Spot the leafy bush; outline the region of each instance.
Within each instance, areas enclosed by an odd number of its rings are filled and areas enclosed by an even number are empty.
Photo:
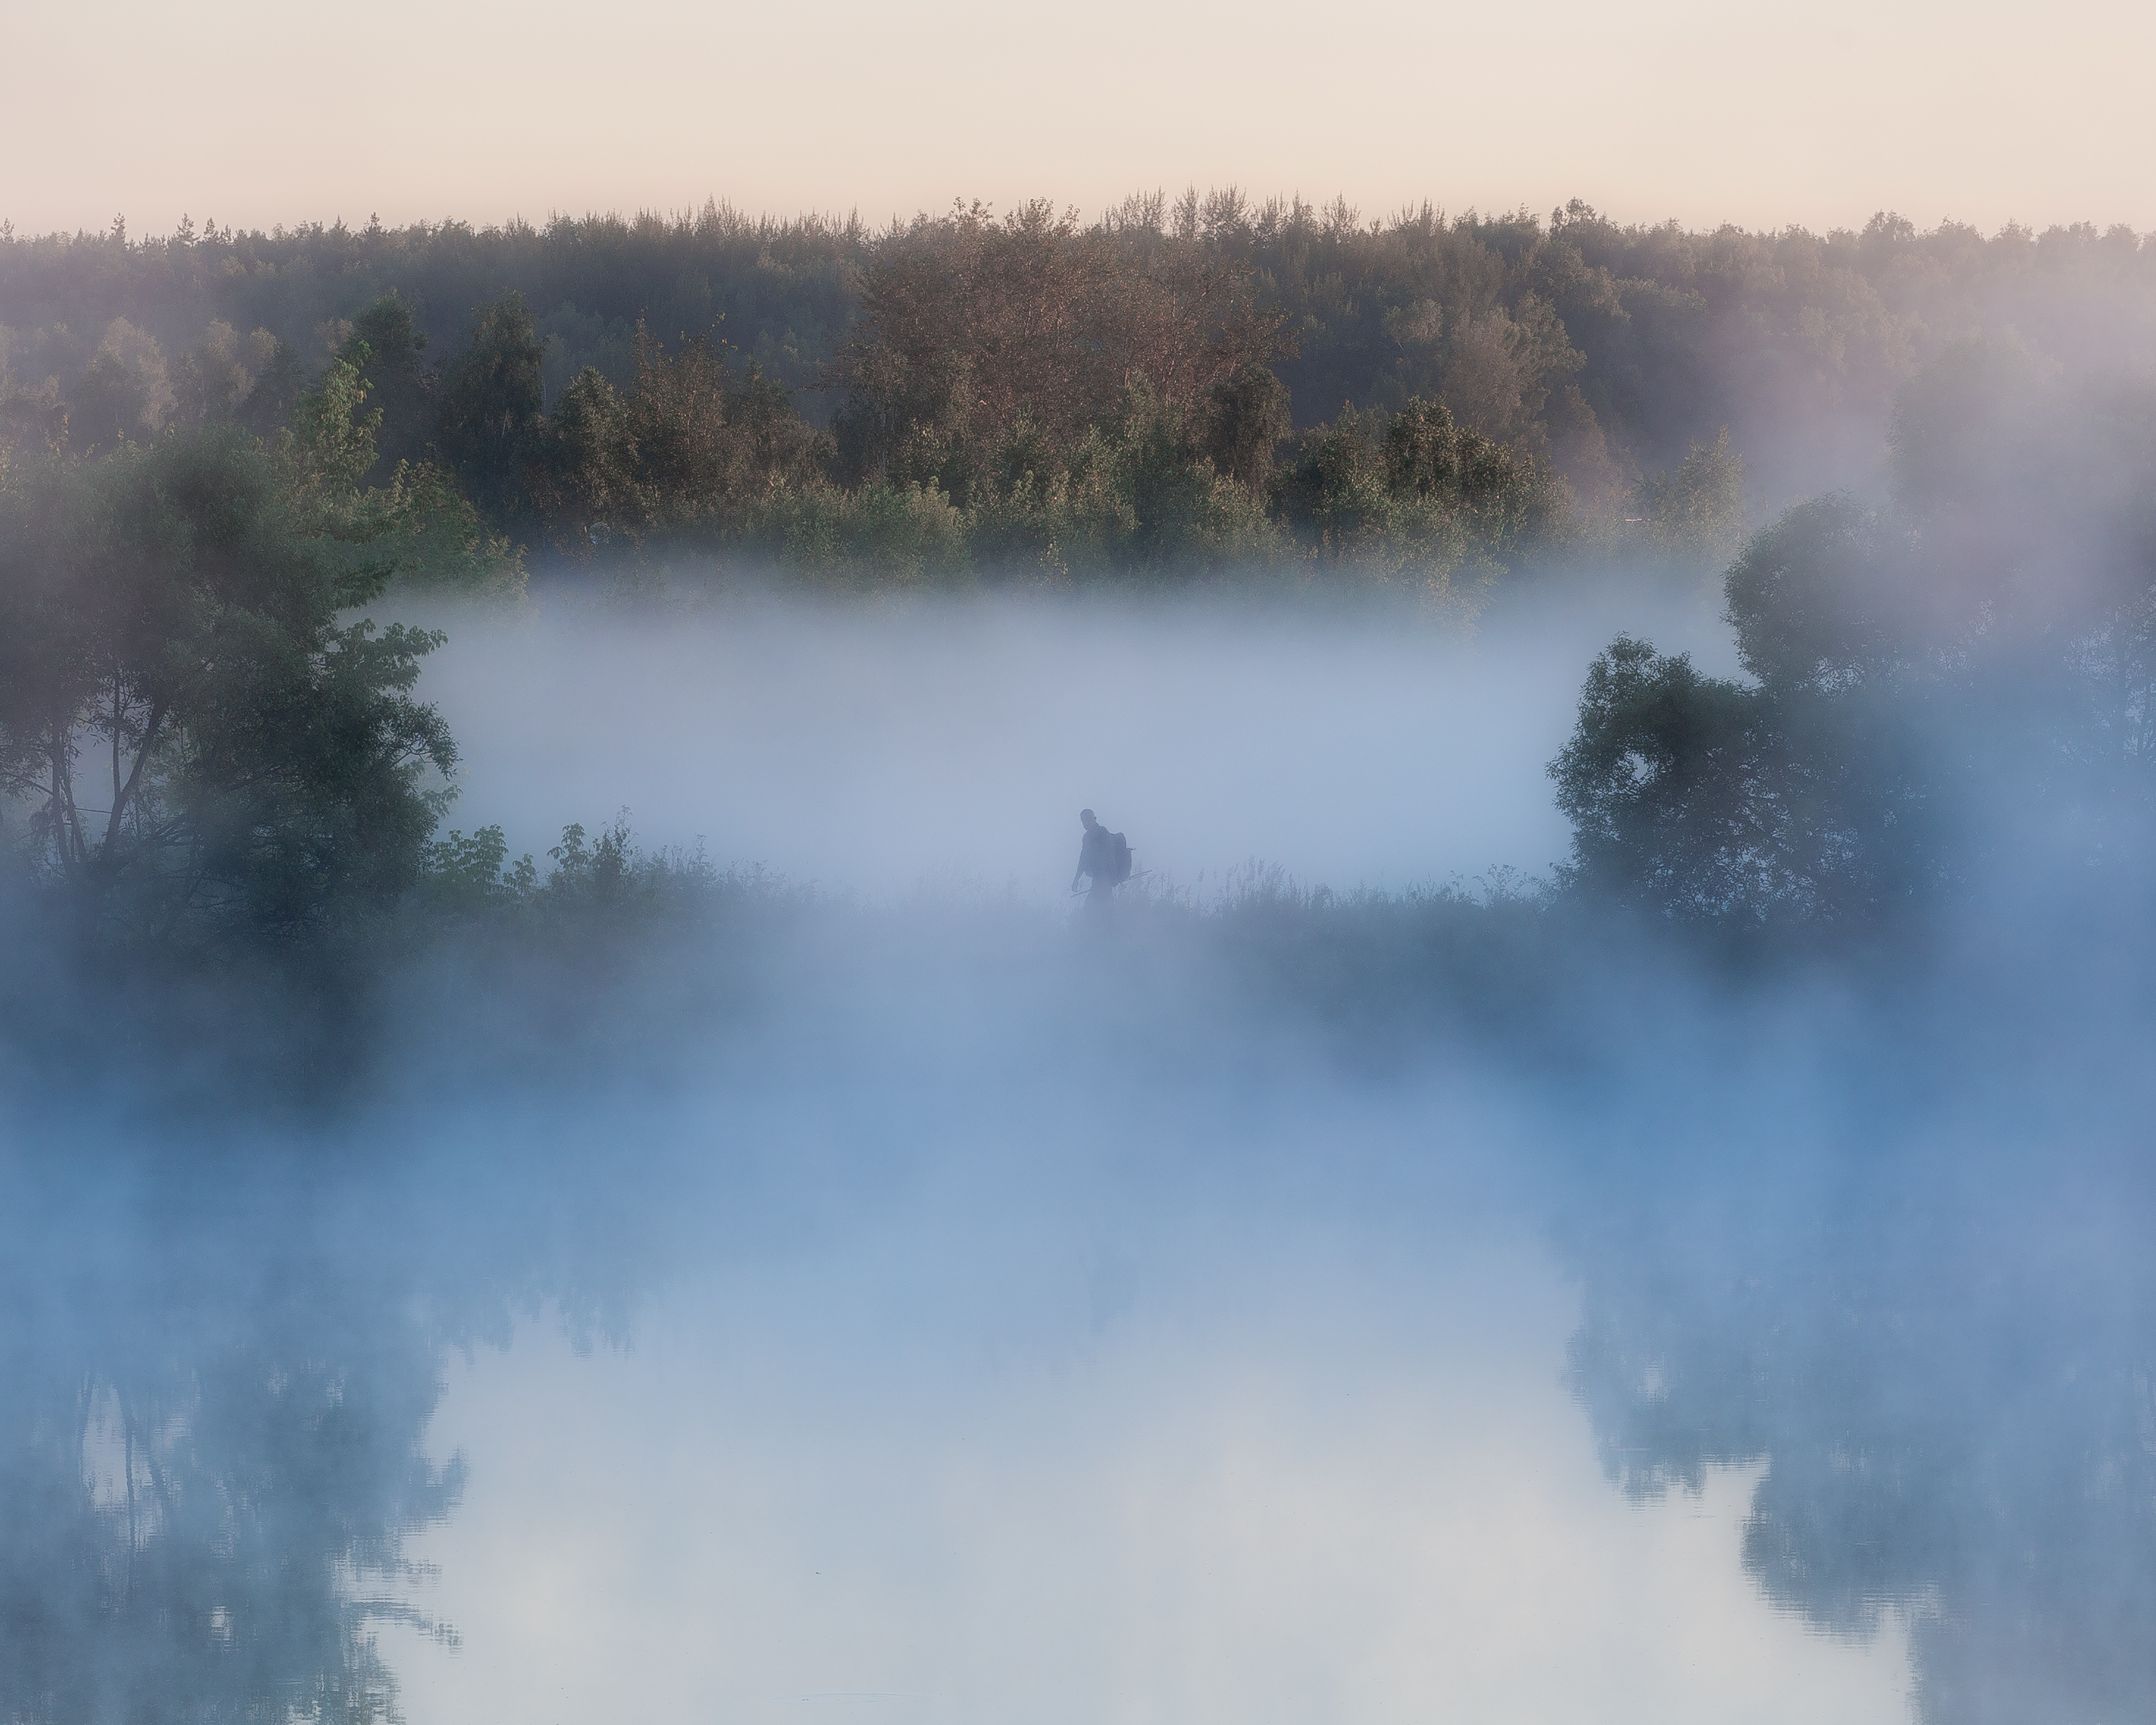
[[[1574,880],[1663,915],[1753,923],[1799,920],[1869,927],[1920,913],[2046,831],[2092,867],[2131,858],[2155,797],[2156,539],[2148,495],[2156,459],[2156,389],[2061,389],[1995,352],[1952,350],[1906,391],[1896,415],[1897,498],[1885,511],[1837,495],[1799,504],[1748,542],[1724,578],[1727,612],[1749,683],[1700,677],[1687,661],[1621,636],[1591,667],[1573,737],[1551,769],[1574,829]],[[1985,785],[2012,784],[2024,817],[2015,831],[1978,815]],[[1721,457],[1707,450],[1697,470],[1706,490]]]
[[[438,635],[348,617],[378,594],[397,565],[363,511],[356,522],[331,492],[362,453],[329,434],[317,469],[305,458],[281,465],[234,428],[169,435],[88,465],[49,456],[12,469],[0,495],[0,793],[18,860],[85,932],[103,942],[218,950],[255,939],[289,940],[334,928],[352,909],[391,905],[415,882],[442,798],[426,782],[454,765],[455,747],[438,716],[408,693]]]

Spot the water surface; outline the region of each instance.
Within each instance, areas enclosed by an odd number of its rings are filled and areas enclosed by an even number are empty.
[[[806,911],[749,963],[722,940],[649,956],[612,1018],[517,1062],[492,1058],[446,993],[418,992],[369,1080],[331,1111],[186,1117],[120,1081],[92,1099],[16,1091],[0,1149],[6,1401],[0,1407],[0,1713],[24,1722],[404,1716],[411,1721],[1036,1720],[2134,1720],[2156,1697],[2156,1305],[2148,1269],[2147,992],[2113,941],[1988,942],[1947,982],[1881,993],[1817,974],[1748,988],[1666,956],[1582,947],[1563,1035],[1469,1001],[1352,1034],[1199,952],[1104,945],[1066,924],[1050,888]],[[873,762],[833,810],[770,779],[736,807],[867,893],[936,861],[934,847],[861,785],[944,785],[925,746],[950,719],[843,706],[808,753]],[[1418,649],[1279,634],[1201,667],[1255,705],[1301,653],[1353,669],[1301,694],[1370,749],[1415,700]],[[1407,869],[1421,843],[1355,755],[1329,783],[1315,754],[1279,779],[1372,877]],[[1046,737],[1101,657],[1101,634],[1034,625],[1019,659],[1075,643],[1055,676],[993,671],[1018,739]],[[1186,805],[1189,858],[1234,857],[1232,824],[1201,796]],[[590,813],[531,781],[511,798],[533,826]],[[1235,727],[1163,746],[1181,769],[1235,756]],[[505,672],[474,760],[515,757]],[[649,710],[619,680],[578,695],[585,712]],[[862,819],[894,846],[870,867],[834,835]],[[929,685],[901,634],[876,675]],[[1397,758],[1444,760],[1429,726],[1406,727]],[[1520,762],[1494,803],[1531,806]]]

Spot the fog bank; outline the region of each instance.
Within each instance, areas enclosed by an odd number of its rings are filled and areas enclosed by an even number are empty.
[[[513,851],[542,854],[568,821],[595,824],[626,806],[639,836],[653,845],[704,844],[719,862],[759,862],[794,879],[880,896],[953,879],[1034,898],[1061,893],[1077,850],[1077,809],[1093,805],[1162,884],[1199,887],[1255,860],[1337,890],[1439,881],[1504,865],[1541,873],[1563,855],[1568,837],[1543,773],[1570,728],[1582,666],[1616,628],[1651,629],[1669,645],[1727,658],[1711,598],[1630,592],[1585,578],[1575,592],[1525,596],[1467,630],[1410,609],[1332,611],[1211,599],[1155,603],[1027,596],[846,604],[777,598],[707,607],[604,605],[544,591],[517,617],[479,611],[439,616],[450,644],[427,662],[421,693],[440,705],[463,751],[462,792],[447,825],[502,824]]]

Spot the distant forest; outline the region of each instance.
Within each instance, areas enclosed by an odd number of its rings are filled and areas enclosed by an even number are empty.
[[[299,429],[371,451],[361,477],[400,496],[454,492],[503,547],[592,561],[733,548],[811,573],[898,578],[1189,571],[1268,562],[1444,581],[1582,546],[1717,563],[1785,502],[1876,474],[1896,391],[1957,341],[2002,340],[2061,375],[2156,358],[2156,247],[2125,228],[1922,231],[1893,215],[1825,235],[1619,225],[1578,202],[1551,215],[1445,216],[1427,207],[1373,221],[1343,203],[1255,203],[1233,191],[1136,198],[1092,223],[1039,203],[1001,215],[977,205],[898,223],[751,218],[712,204],[692,216],[238,232],[208,222],[162,238],[0,234],[0,454],[81,458],[224,421],[270,444]],[[498,568],[467,523],[454,569]]]
[[[639,850],[626,825],[567,829],[546,870],[493,828],[440,832],[455,788],[457,743],[418,680],[441,635],[381,608],[401,588],[516,596],[534,567],[663,588],[723,568],[858,588],[1278,579],[1470,608],[1501,579],[1568,559],[1722,577],[1741,678],[1620,635],[1588,667],[1573,734],[1551,768],[1573,853],[1549,883],[1388,899],[1265,891],[1214,922],[1312,999],[1451,987],[1479,1013],[1543,957],[1553,999],[1571,980],[1562,932],[1583,907],[1696,932],[1735,955],[1845,945],[1887,955],[2016,875],[2063,870],[2077,915],[2100,896],[2143,915],[2156,785],[2156,381],[2148,367],[2153,247],[2130,234],[1917,233],[1889,219],[1827,239],[1616,228],[1577,208],[1548,223],[1415,216],[1393,223],[1219,198],[1132,205],[1090,227],[1046,207],[960,211],[886,230],[729,217],[511,228],[0,239],[8,358],[0,442],[0,912],[19,903],[51,948],[0,991],[0,1037],[46,1033],[45,981],[69,964],[284,965],[320,993],[325,1063],[354,976],[465,938],[581,951],[681,917],[793,914],[784,885]],[[1824,489],[1786,507],[1774,489],[1820,462]]]

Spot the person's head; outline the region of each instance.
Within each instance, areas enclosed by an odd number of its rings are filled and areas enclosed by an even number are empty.
[[[1090,831],[1097,825],[1095,812],[1090,809],[1081,809],[1080,818],[1084,827]]]

